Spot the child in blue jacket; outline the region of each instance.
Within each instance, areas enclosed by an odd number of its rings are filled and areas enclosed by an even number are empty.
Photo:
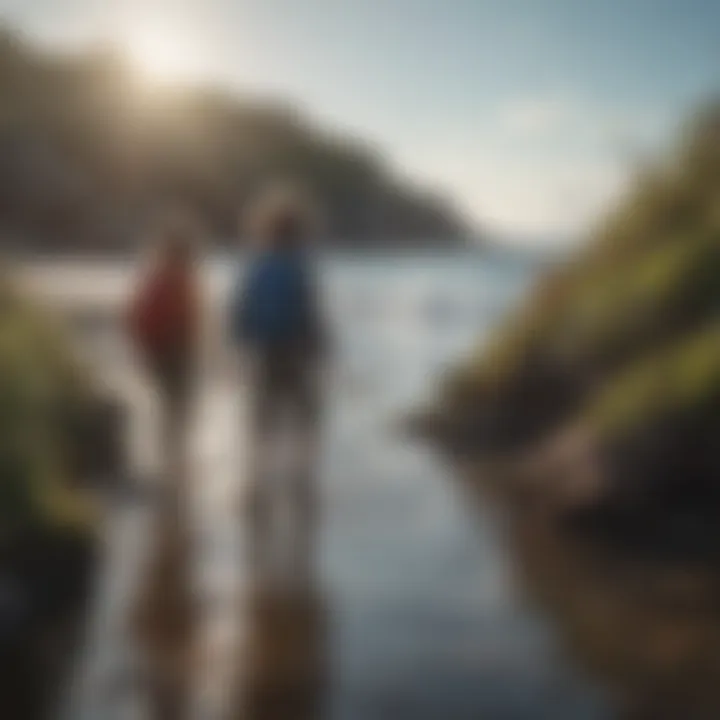
[[[299,437],[304,456],[292,487],[297,499],[296,510],[301,513],[308,531],[312,525],[311,515],[314,505],[312,474],[317,447],[321,405],[321,368],[327,349],[327,331],[320,305],[314,265],[309,248],[312,231],[304,206],[291,202],[277,202],[262,207],[254,216],[253,238],[258,246],[242,278],[236,283],[231,306],[231,331],[234,342],[251,363],[244,363],[252,374],[248,389],[250,397],[251,450],[260,461],[264,450],[274,454],[267,446],[285,415],[293,421],[295,433]],[[250,479],[254,494],[253,508],[259,528],[264,525],[263,515],[267,512],[262,477]],[[256,460],[254,470],[258,474],[259,464]]]
[[[297,374],[313,370],[327,349],[327,334],[320,305],[314,265],[309,248],[312,231],[310,221],[303,207],[288,201],[271,204],[269,201],[256,212],[252,230],[257,249],[245,271],[235,285],[231,309],[231,331],[234,342],[242,350],[252,354],[261,370],[280,369]]]

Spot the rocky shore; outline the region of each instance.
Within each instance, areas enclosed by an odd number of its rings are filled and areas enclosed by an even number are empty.
[[[720,550],[720,461],[716,440],[720,431],[720,171],[720,107],[716,103],[689,122],[676,147],[637,177],[634,189],[604,221],[574,258],[542,279],[512,318],[482,347],[447,377],[434,407],[414,420],[415,430],[437,442],[445,451],[475,463],[491,463],[508,483],[533,495],[564,517],[579,520],[579,527],[603,526],[610,537],[631,536],[656,546],[671,536],[673,546]]]

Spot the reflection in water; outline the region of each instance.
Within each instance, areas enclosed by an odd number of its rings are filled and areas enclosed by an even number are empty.
[[[193,531],[173,542],[173,526],[167,530],[166,552],[139,529],[134,507],[117,514],[128,518],[113,532],[106,574],[112,581],[98,601],[100,616],[92,621],[94,653],[81,663],[84,712],[69,712],[68,720],[152,719],[164,696],[180,707],[189,695],[189,708],[174,717],[206,720],[229,717],[313,717],[374,719],[410,717],[414,720],[498,718],[573,720],[603,717],[585,682],[560,662],[539,618],[516,607],[491,512],[478,525],[449,489],[442,468],[425,453],[406,447],[388,428],[399,414],[418,403],[442,365],[464,351],[492,318],[475,312],[489,301],[506,306],[526,283],[526,271],[498,278],[482,259],[439,262],[404,258],[401,263],[332,261],[329,294],[340,301],[356,286],[371,305],[364,320],[346,303],[330,303],[336,319],[339,378],[329,395],[322,457],[323,533],[316,549],[317,508],[290,521],[288,509],[298,506],[286,478],[286,443],[282,441],[261,488],[271,496],[273,522],[266,525],[268,539],[256,543],[266,560],[249,568],[242,550],[247,523],[240,520],[236,498],[239,466],[249,461],[241,426],[243,394],[222,372],[204,372],[191,434]],[[109,382],[126,397],[135,419],[131,426],[133,465],[140,479],[157,472],[150,397],[119,345],[101,342],[99,364]],[[136,595],[137,565],[145,565],[147,555],[152,569],[143,574],[161,601],[146,617],[145,664],[137,663],[127,641],[124,598]],[[157,701],[147,714],[122,714],[121,706],[145,705],[134,678],[146,676]],[[215,266],[208,271],[218,297],[225,297],[225,269]],[[318,548],[322,551],[323,592],[312,573]],[[109,268],[121,290],[127,280],[127,271]],[[186,571],[192,576],[192,593],[182,597]],[[447,322],[457,307],[457,322]]]
[[[248,530],[248,545],[256,573],[266,575],[281,574],[305,583],[313,572],[318,500],[316,486],[317,463],[320,449],[321,407],[321,379],[316,360],[269,355],[258,360],[247,372],[246,383],[247,423],[249,458],[242,468],[246,475],[245,519]]]
[[[245,608],[248,626],[246,642],[239,665],[239,676],[235,685],[237,696],[233,717],[244,720],[318,720],[323,717],[323,706],[325,698],[327,621],[324,602],[317,588],[306,586],[293,591],[288,589],[256,593],[246,599]]]
[[[720,717],[720,576],[716,568],[632,553],[578,538],[575,532],[562,527],[546,510],[500,501],[508,512],[506,531],[520,585],[530,601],[554,621],[571,656],[615,694],[621,717],[648,720],[703,720]],[[487,493],[474,486],[471,491],[479,503],[487,503]]]
[[[262,471],[254,478],[246,498],[245,519],[247,546],[249,550],[247,560],[252,567],[257,583],[261,585],[274,583],[298,585],[312,584],[315,567],[314,560],[318,502],[314,472],[311,466],[303,464],[285,477],[270,477]]]
[[[183,472],[182,483],[172,488],[163,488],[172,492],[163,493],[162,502],[158,504],[149,540],[149,553],[145,579],[139,596],[133,624],[143,662],[149,714],[154,720],[174,720],[183,717],[182,710],[187,704],[196,620],[193,609],[191,578],[192,547],[191,526],[187,513],[181,511],[184,506],[182,488],[187,480]]]
[[[198,536],[192,532],[192,513],[187,511],[189,478],[168,488],[158,504],[150,541],[150,555],[135,622],[144,669],[147,720],[178,720],[182,718],[242,718],[246,720],[312,720],[322,718],[325,693],[327,628],[325,602],[315,577],[315,537],[317,522],[313,457],[300,442],[290,472],[278,473],[259,472],[253,480],[238,533],[226,532],[230,523],[238,524],[238,515],[211,513],[205,518],[209,552],[197,547]],[[195,563],[207,572],[218,571],[215,583],[206,578],[194,585],[192,567]],[[252,553],[241,552],[248,542]]]
[[[276,418],[264,417],[269,409],[256,406],[268,397],[254,397],[251,430],[255,452],[251,462],[250,486],[245,501],[245,532],[248,550],[246,559],[251,577],[241,601],[245,627],[234,690],[235,700],[233,717],[244,720],[318,720],[322,717],[326,663],[326,607],[316,579],[316,536],[318,529],[318,508],[317,487],[318,411],[298,413],[291,428],[283,428],[283,413],[276,408]],[[292,439],[291,452],[282,457],[283,440]],[[283,438],[283,429],[290,429],[290,438]]]

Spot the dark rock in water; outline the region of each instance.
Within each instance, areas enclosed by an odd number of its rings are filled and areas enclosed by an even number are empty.
[[[433,442],[441,441],[446,433],[447,420],[442,413],[431,410],[421,410],[410,414],[404,418],[400,429],[406,434],[412,437]]]
[[[591,381],[575,368],[554,366],[549,360],[538,356],[526,359],[523,369],[518,371],[512,382],[488,388],[479,398],[472,388],[461,384],[451,390],[451,395],[438,411],[446,418],[440,443],[454,452],[460,452],[479,458],[496,457],[525,451],[550,437],[571,420],[579,405],[584,394],[584,386]]]
[[[712,411],[668,414],[658,418],[611,445],[607,451],[614,494],[621,494],[647,503],[687,510],[714,511],[720,513],[720,456],[717,451],[720,428],[720,418]]]
[[[0,698],[4,717],[31,720],[51,717],[62,683],[66,678],[71,664],[69,660],[79,639],[96,567],[96,549],[91,538],[61,531],[29,534],[0,550]]]
[[[628,552],[667,557],[680,557],[686,561],[708,562],[720,559],[720,456],[717,451],[717,439],[720,435],[720,421],[713,403],[708,403],[705,411],[665,413],[615,437],[602,438],[592,426],[573,423],[535,446],[523,447],[504,455],[502,479],[506,489],[543,508],[563,526],[576,533]],[[431,414],[415,421],[424,437],[429,435],[454,453],[462,436],[453,430],[444,438],[447,427]],[[468,444],[464,452],[474,453],[472,445]]]
[[[127,477],[127,452],[125,444],[127,433],[127,410],[119,400],[111,396],[95,395],[80,407],[75,409],[66,419],[65,425],[70,466],[74,477],[82,478],[81,483],[97,483]]]
[[[604,502],[595,506],[572,512],[563,517],[562,525],[570,530],[577,536],[582,536],[630,556],[681,561],[685,563],[705,565],[720,560],[720,528],[716,517],[697,511],[691,511],[668,507],[651,507]]]
[[[705,413],[667,414],[604,447],[604,485],[602,495],[597,503],[576,514],[572,521],[575,526],[594,530],[611,541],[651,551],[683,555],[700,559],[720,558],[720,457],[717,451],[717,439],[720,435],[720,423],[711,410]]]

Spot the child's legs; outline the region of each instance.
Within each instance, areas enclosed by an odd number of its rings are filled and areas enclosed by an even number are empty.
[[[154,362],[152,371],[159,396],[160,412],[160,438],[163,460],[170,476],[180,471],[184,471],[187,457],[188,433],[192,400],[192,391],[193,381],[191,363],[183,357],[177,358],[159,359]]]
[[[245,387],[248,393],[247,431],[245,447],[247,455],[243,464],[244,477],[241,477],[243,506],[252,563],[257,565],[263,562],[269,553],[272,507],[271,489],[267,472],[268,460],[272,458],[280,408],[280,398],[268,375],[266,365],[259,360],[250,370]]]
[[[295,552],[296,571],[309,572],[313,561],[315,539],[318,528],[319,500],[317,471],[320,451],[321,429],[321,398],[315,368],[308,364],[299,368],[293,387],[289,388],[288,397],[289,409],[292,413],[295,451],[294,456],[293,471],[287,479],[292,511],[293,533],[292,548]]]
[[[248,522],[254,559],[277,550],[287,561],[292,560],[297,569],[304,570],[311,560],[317,517],[316,465],[319,447],[320,409],[319,394],[315,379],[314,369],[304,363],[287,362],[286,358],[272,359],[255,368],[250,386],[249,438],[248,447],[251,457],[246,466],[248,470],[246,501]],[[273,549],[276,540],[273,523],[278,510],[285,505],[289,511],[289,535],[283,533],[283,546]],[[293,456],[286,457],[286,420],[291,420]],[[269,477],[268,468],[278,466],[277,460],[284,460],[282,477]]]

